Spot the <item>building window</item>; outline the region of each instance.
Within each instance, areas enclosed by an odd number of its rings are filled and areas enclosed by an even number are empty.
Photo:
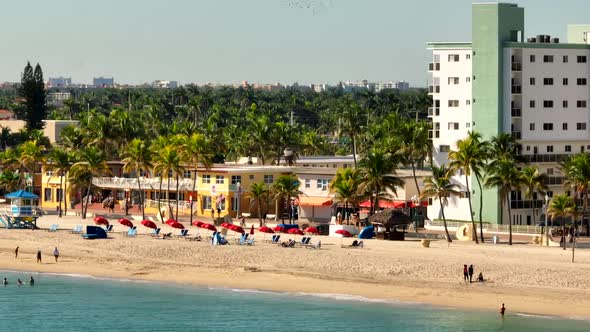
[[[546,151],[552,153],[553,151],[553,147],[552,145],[548,145],[546,148]]]
[[[439,145],[439,152],[449,152],[450,150],[450,146],[448,145]]]
[[[183,171],[183,178],[191,178],[191,172],[190,170],[187,170]]]
[[[552,131],[553,129],[553,123],[544,123],[543,126],[543,130],[548,131]]]
[[[202,175],[202,183],[205,184],[210,184],[211,182],[211,176],[207,174],[203,174],[205,175]]]
[[[318,179],[317,182],[317,189],[321,189],[323,191],[327,191],[328,189],[329,184],[329,180],[327,179]]]
[[[529,103],[529,107],[531,108],[535,108],[535,100],[530,100]]]
[[[543,58],[543,62],[546,63],[553,63],[554,57],[551,55],[544,55]]]
[[[568,124],[566,123],[562,123],[562,130],[568,130]]]
[[[253,175],[249,175],[249,180],[254,180],[255,178],[255,176]]]
[[[472,59],[471,58],[471,54],[466,54],[466,60]]]
[[[274,182],[274,178],[273,175],[264,175],[264,183],[267,184],[272,184]]]
[[[242,177],[239,175],[232,175],[231,178],[231,184],[235,185],[236,184],[239,182],[241,183],[242,181]]]
[[[586,123],[584,122],[580,123],[576,123],[576,126],[577,130],[586,130]]]
[[[530,147],[528,144],[526,147],[526,151],[530,151]]]
[[[568,106],[568,102],[567,100],[563,100],[562,102],[562,106],[563,108],[567,108]]]
[[[585,108],[587,104],[586,101],[587,100],[577,100],[577,107],[580,108]]]
[[[577,85],[587,85],[587,79],[585,78],[577,78]]]
[[[534,77],[530,77],[529,80],[529,84],[531,85],[535,85],[535,79]]]
[[[459,62],[459,54],[449,54],[448,57],[448,62]]]
[[[448,84],[451,85],[458,85],[459,83],[459,77],[448,77]]]
[[[580,63],[586,63],[587,61],[587,57],[585,56],[577,56],[577,62]]]
[[[535,123],[530,123],[529,126],[529,130],[531,131],[535,131]]]
[[[568,78],[563,78],[563,80],[562,81],[564,86],[567,86],[568,84]]]
[[[534,63],[535,61],[535,55],[530,55],[530,57],[529,58],[531,63]]]
[[[449,122],[448,125],[448,130],[459,130],[459,123]]]
[[[211,202],[212,202],[211,196],[202,196],[202,206],[203,210],[211,210],[212,206]]]
[[[44,201],[49,202],[53,201],[52,200],[52,188],[45,188],[44,191]]]
[[[469,83],[471,81],[471,77],[466,77],[466,82]]]
[[[305,179],[305,188],[307,189],[311,188],[311,180],[309,179]]]
[[[224,176],[218,175],[216,177],[216,184],[224,184]]]
[[[563,63],[568,63],[568,57],[569,56],[565,55],[561,58],[563,58]]]
[[[571,152],[571,145],[565,145],[565,152]]]
[[[543,84],[546,85],[553,85],[553,78],[544,78],[543,80]]]
[[[554,173],[554,172],[553,168],[547,168],[546,173],[548,175],[553,175]]]
[[[459,100],[448,100],[448,107],[459,107]]]
[[[233,196],[232,195],[230,202],[231,206],[231,210],[233,211],[237,211],[238,202],[238,198]]]
[[[544,100],[543,103],[543,107],[546,108],[553,108],[553,101],[551,100]]]
[[[470,128],[470,124],[471,126],[470,122],[467,122],[465,126],[466,128]]]
[[[471,103],[471,101],[470,100],[466,100],[466,105],[470,105]]]

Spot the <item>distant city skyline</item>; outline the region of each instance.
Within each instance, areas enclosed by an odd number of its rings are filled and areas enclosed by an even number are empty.
[[[257,0],[249,1],[227,0],[206,1],[172,0],[167,2],[140,0],[90,2],[70,0],[47,2],[24,0],[4,4],[0,18],[13,32],[3,36],[4,49],[0,66],[0,81],[19,81],[22,70],[27,61],[43,65],[45,77],[72,77],[72,83],[91,84],[94,77],[114,77],[116,83],[139,84],[162,80],[177,81],[181,84],[193,83],[235,84],[245,80],[253,83],[310,84],[335,84],[341,81],[357,81],[365,79],[372,82],[407,81],[413,86],[426,87],[424,68],[431,54],[425,49],[427,41],[470,41],[471,1],[465,0],[448,1],[420,0],[402,2],[382,0],[354,1],[324,0]],[[512,2],[526,8],[526,36],[549,34],[565,41],[566,24],[590,23],[587,13],[590,3],[582,0],[562,1],[557,7],[552,0],[521,0]]]

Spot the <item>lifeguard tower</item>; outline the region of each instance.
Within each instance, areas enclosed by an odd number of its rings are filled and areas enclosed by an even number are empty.
[[[37,228],[36,224],[37,216],[36,210],[34,208],[34,201],[38,199],[38,196],[30,192],[23,190],[19,190],[5,195],[6,198],[11,200],[11,204],[10,211],[3,211],[0,220],[8,229],[15,228],[26,229]]]

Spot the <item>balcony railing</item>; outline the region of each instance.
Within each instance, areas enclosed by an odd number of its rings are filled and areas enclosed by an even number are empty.
[[[429,93],[440,93],[440,85],[429,85]]]
[[[514,139],[519,140],[521,139],[521,132],[519,131],[512,131],[511,134]]]
[[[512,89],[511,90],[512,94],[521,94],[522,92],[521,85],[512,85]]]
[[[559,162],[564,160],[570,156],[569,154],[537,154],[533,155],[523,155],[519,156],[526,162],[531,163],[538,163],[549,162],[554,163]]]
[[[518,62],[512,62],[512,71],[521,71],[522,69],[522,64]]]
[[[564,182],[564,177],[558,176],[549,176],[545,178],[544,183],[546,185],[562,185]]]
[[[439,71],[440,69],[440,63],[429,63],[429,71]]]
[[[519,108],[513,108],[512,107],[511,112],[512,117],[522,117],[522,110]]]
[[[98,187],[105,188],[135,190],[139,190],[138,182],[136,178],[105,177],[93,178],[92,184]],[[141,184],[141,189],[144,190],[159,189],[160,183],[160,178],[140,178]],[[192,190],[193,181],[187,178],[178,180],[178,186],[180,191],[188,191]],[[169,180],[171,190],[175,191],[177,186],[176,179],[172,178]],[[162,190],[168,190],[168,180],[164,179],[162,182]]]
[[[511,200],[511,209],[532,209],[533,207],[539,209],[543,207],[543,200]]]

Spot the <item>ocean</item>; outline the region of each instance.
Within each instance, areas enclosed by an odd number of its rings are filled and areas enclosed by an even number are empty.
[[[0,331],[238,331],[461,331],[590,331],[590,321],[522,315],[510,313],[503,319],[495,312],[467,311],[437,308],[417,303],[398,303],[394,301],[369,300],[359,297],[340,295],[321,295],[265,292],[250,290],[216,289],[170,284],[94,278],[90,277],[0,271],[0,277],[7,277],[10,283],[5,287],[0,286]],[[15,284],[18,277],[27,282],[31,274],[36,279],[35,286],[24,285],[19,287]]]

